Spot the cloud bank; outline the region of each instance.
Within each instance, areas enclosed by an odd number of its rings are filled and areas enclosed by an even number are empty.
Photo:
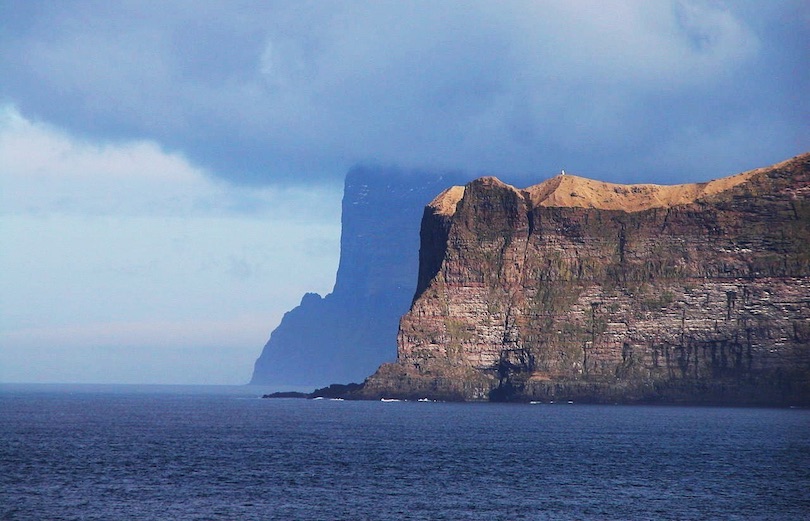
[[[806,41],[810,40],[810,8],[806,2],[622,1],[610,2],[463,1],[199,2],[4,2],[0,8],[0,78],[0,96],[34,120],[44,119],[91,140],[148,139],[171,151],[178,151],[208,172],[234,182],[254,184],[314,182],[341,177],[354,162],[371,162],[421,168],[462,169],[477,172],[547,175],[563,168],[606,180],[676,182],[703,180],[778,161],[810,148]]]
[[[154,142],[144,141],[102,145],[76,139],[48,125],[31,122],[12,109],[0,110],[0,233],[3,243],[0,265],[0,381],[128,383],[196,383],[241,384],[249,380],[252,364],[275,324],[308,291],[330,291],[338,253],[340,203],[334,189],[281,187],[245,188],[213,179],[175,154],[164,153]]]

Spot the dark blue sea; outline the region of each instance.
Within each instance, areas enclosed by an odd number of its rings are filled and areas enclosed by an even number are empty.
[[[810,410],[783,409],[445,403],[262,399],[249,388],[224,388],[0,385],[0,519],[5,520],[706,520],[798,520],[810,518]]]

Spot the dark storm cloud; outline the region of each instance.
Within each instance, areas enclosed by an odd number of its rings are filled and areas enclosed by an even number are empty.
[[[151,138],[169,150],[177,150],[216,174],[240,182],[295,182],[341,175],[354,162],[375,162],[406,167],[463,169],[478,172],[548,175],[562,168],[606,180],[676,182],[700,180],[771,163],[810,149],[807,62],[810,10],[805,2],[520,2],[51,2],[3,1],[0,5],[0,98],[17,106],[26,117],[43,119],[95,140]]]

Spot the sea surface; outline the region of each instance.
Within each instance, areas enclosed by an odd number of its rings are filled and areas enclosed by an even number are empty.
[[[364,402],[262,398],[249,388],[1,385],[0,390],[0,520],[450,520],[801,520],[810,518],[810,410],[787,409],[602,406],[570,404],[470,404],[407,402]]]

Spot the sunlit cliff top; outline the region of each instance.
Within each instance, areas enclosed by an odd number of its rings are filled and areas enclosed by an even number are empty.
[[[706,182],[674,185],[642,184],[615,184],[563,173],[522,190],[506,184],[493,177],[480,178],[474,182],[510,188],[527,196],[532,206],[559,207],[575,207],[636,212],[654,208],[664,208],[689,204],[699,199],[726,191],[749,180],[753,175],[788,164],[792,159],[770,167],[757,169]],[[458,203],[464,197],[465,187],[455,185],[439,194],[429,205],[440,215],[450,216],[454,214]]]

